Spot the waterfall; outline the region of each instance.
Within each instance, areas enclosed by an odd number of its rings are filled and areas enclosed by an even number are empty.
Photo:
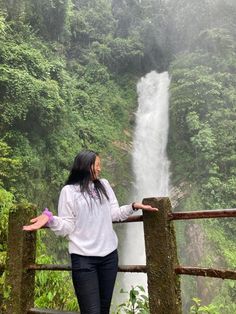
[[[143,198],[150,197],[168,196],[169,188],[169,163],[166,152],[169,125],[168,116],[168,92],[170,81],[169,76],[167,72],[159,73],[153,71],[141,78],[137,85],[138,101],[138,107],[136,115],[136,125],[134,134],[132,158],[133,158],[133,170],[135,178],[134,187],[134,191],[132,199],[136,201],[142,201]],[[146,264],[145,250],[143,228],[142,223],[132,223],[121,227],[118,231],[120,246],[120,264],[124,265],[141,264]],[[120,301],[119,296],[119,289],[122,288],[129,291],[131,286],[142,285],[147,289],[147,280],[145,274],[130,274],[126,273],[118,275],[118,283],[115,294],[115,299]]]
[[[138,100],[139,105],[136,115],[136,127],[134,135],[133,155],[133,167],[135,178],[135,186],[134,199],[142,200],[143,197],[160,196],[168,196],[169,186],[169,162],[167,158],[166,151],[168,136],[169,123],[168,118],[168,91],[170,80],[167,72],[160,73],[160,74],[154,71],[148,74],[139,81],[137,86]]]

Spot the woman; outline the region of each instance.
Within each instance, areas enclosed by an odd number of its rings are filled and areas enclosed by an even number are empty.
[[[87,150],[79,153],[75,158],[73,166],[65,185],[62,189],[60,194],[58,208],[58,216],[55,216],[47,209],[39,216],[31,220],[31,224],[22,228],[27,231],[31,231],[36,230],[46,225],[58,235],[67,236],[69,241],[69,252],[71,256],[72,268],[72,278],[74,287],[80,308],[81,314],[109,314],[110,305],[118,267],[118,261],[117,248],[118,240],[112,226],[112,222],[125,220],[136,210],[141,209],[151,211],[156,211],[157,209],[147,205],[136,203],[119,207],[116,197],[108,181],[104,179],[99,179],[101,168],[100,158],[95,152]]]

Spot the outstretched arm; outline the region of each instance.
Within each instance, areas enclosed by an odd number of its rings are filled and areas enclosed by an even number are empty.
[[[140,209],[148,211],[156,211],[159,209],[155,208],[154,208],[149,205],[145,205],[140,203],[135,202],[129,205],[119,206],[117,199],[112,188],[107,180],[103,179],[103,183],[105,184],[106,189],[108,193],[110,206],[112,221],[123,221],[127,219],[128,217],[134,213],[134,211]]]
[[[70,188],[66,185],[61,191],[59,199],[58,208],[58,216],[53,216],[51,212],[46,209],[42,214],[35,218],[31,219],[32,225],[24,226],[22,230],[31,231],[38,230],[47,224],[50,229],[55,232],[56,235],[62,236],[66,236],[73,232],[75,225],[75,216],[73,208],[73,198],[71,195]]]

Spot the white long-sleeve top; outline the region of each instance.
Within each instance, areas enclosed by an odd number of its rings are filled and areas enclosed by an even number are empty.
[[[66,236],[69,241],[69,254],[73,253],[86,256],[104,256],[110,253],[116,249],[118,244],[118,240],[112,225],[112,221],[122,221],[127,219],[133,212],[132,205],[119,206],[117,199],[108,181],[104,179],[99,180],[104,186],[108,195],[109,199],[108,201],[104,195],[101,203],[98,197],[91,197],[86,193],[81,193],[79,185],[67,185],[62,188],[59,199],[58,208],[58,216],[53,216],[53,220],[49,224],[50,229],[54,231],[56,235]],[[94,187],[92,182],[91,189],[95,188]]]

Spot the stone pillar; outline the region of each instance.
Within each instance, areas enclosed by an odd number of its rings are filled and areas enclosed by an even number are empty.
[[[34,271],[30,271],[26,269],[28,265],[35,262],[36,248],[36,232],[26,232],[22,230],[23,225],[28,224],[31,217],[35,217],[36,211],[35,207],[31,205],[18,205],[12,211],[9,216],[8,239],[7,257],[6,266],[6,273],[5,294],[7,298],[5,302],[5,314],[26,314],[29,308],[33,307],[34,299],[34,292],[35,276]]]
[[[160,198],[149,198],[143,200],[143,204],[148,204],[158,208],[159,212],[143,212],[146,254],[147,266],[148,287],[150,310],[150,314],[182,314],[181,303],[180,281],[178,277],[175,273],[175,268],[178,264],[176,243],[175,234],[173,223],[168,220],[168,213],[171,212],[171,204],[169,198],[165,197]]]

